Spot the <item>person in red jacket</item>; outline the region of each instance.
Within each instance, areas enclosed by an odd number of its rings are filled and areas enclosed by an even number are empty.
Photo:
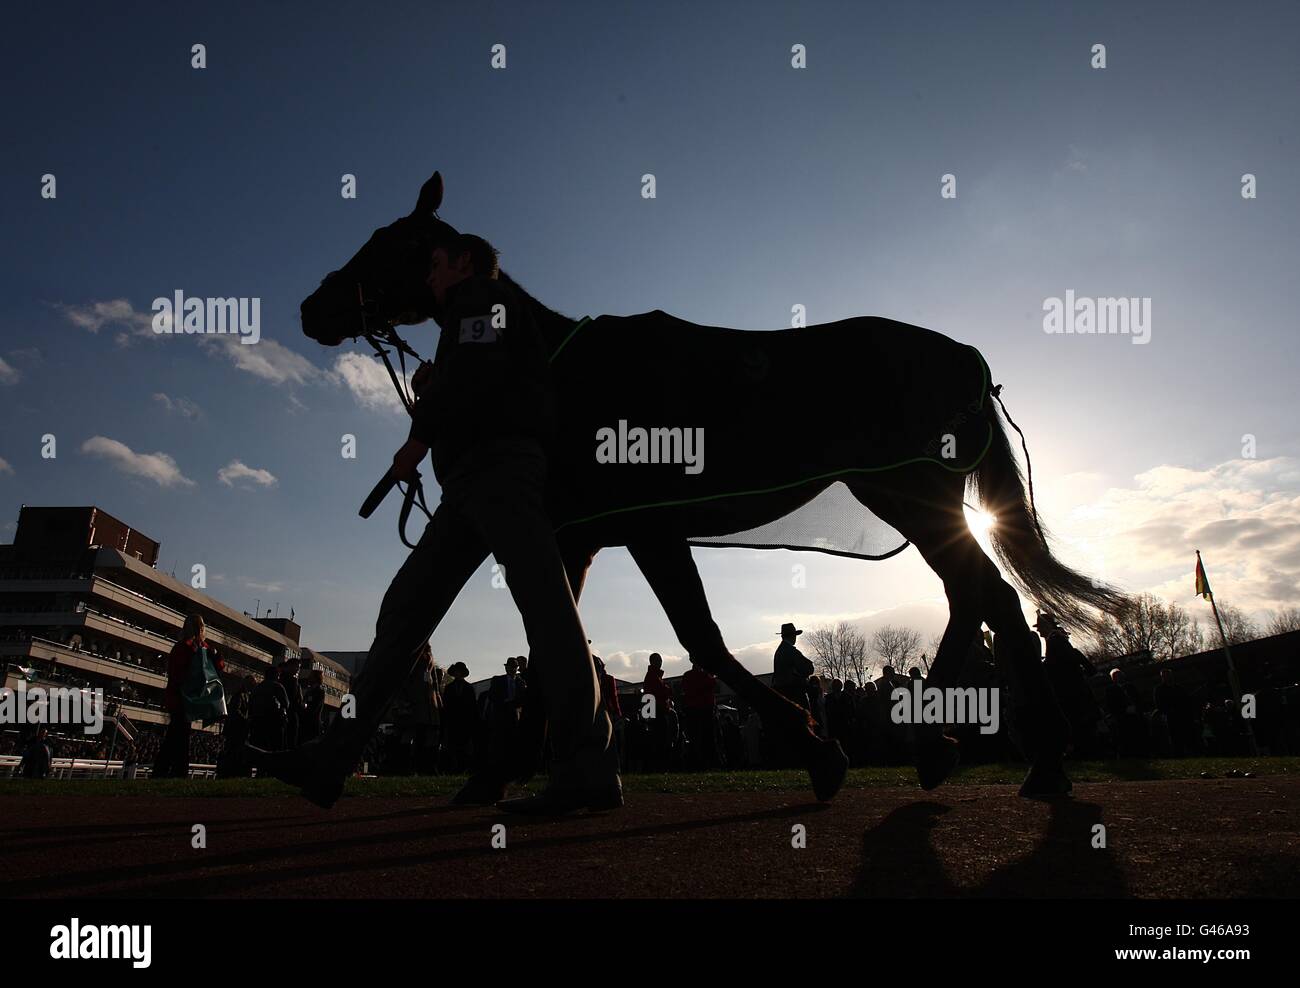
[[[670,751],[668,724],[671,699],[670,689],[664,681],[661,655],[656,652],[649,655],[649,665],[642,686],[643,695],[651,695],[655,702],[648,708],[643,702],[640,715],[644,720],[649,713],[648,721],[650,748],[649,763],[654,771],[667,771]]]
[[[192,672],[194,658],[200,648],[206,648],[215,656],[205,637],[206,628],[202,616],[192,612],[186,619],[179,641],[173,646],[166,663],[167,681],[164,693],[164,705],[169,715],[169,723],[153,767],[153,778],[175,777],[188,778],[191,722],[186,714],[182,691]],[[214,666],[221,672],[224,668],[222,661],[214,656]]]
[[[698,769],[712,769],[718,767],[717,729],[716,718],[716,678],[692,659],[692,667],[682,677],[686,727],[691,746],[691,764]]]

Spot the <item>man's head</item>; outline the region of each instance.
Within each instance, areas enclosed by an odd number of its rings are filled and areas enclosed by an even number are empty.
[[[526,673],[528,666],[528,658],[522,655],[517,657],[517,667],[521,673]]]
[[[429,271],[426,281],[435,298],[440,305],[445,303],[447,291],[453,286],[466,279],[475,276],[495,279],[499,272],[496,250],[485,239],[469,234],[458,234],[449,244],[436,246],[431,253]]]
[[[786,623],[781,626],[780,635],[782,641],[789,644],[794,644],[798,636],[802,634],[802,630],[797,628],[793,623]]]
[[[196,612],[191,612],[186,616],[182,631],[182,640],[204,641],[206,628],[202,615]]]
[[[1040,612],[1035,623],[1035,628],[1041,637],[1045,640],[1063,631],[1055,616],[1049,613]]]
[[[518,670],[518,662],[516,657],[510,656],[505,663],[506,674],[510,675],[515,675]]]
[[[658,652],[650,654],[648,662],[651,668],[656,669],[661,669],[663,662],[662,657]]]

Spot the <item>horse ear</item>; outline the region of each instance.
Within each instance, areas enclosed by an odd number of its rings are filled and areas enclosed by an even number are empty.
[[[439,171],[435,171],[431,178],[425,182],[420,191],[416,205],[412,213],[413,216],[430,216],[440,207],[443,196],[443,181]]]

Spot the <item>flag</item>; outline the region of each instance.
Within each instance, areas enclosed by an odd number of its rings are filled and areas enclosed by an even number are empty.
[[[1199,594],[1203,599],[1208,601],[1212,599],[1212,593],[1200,556],[1199,552],[1197,552],[1197,560],[1195,574],[1195,593]]]

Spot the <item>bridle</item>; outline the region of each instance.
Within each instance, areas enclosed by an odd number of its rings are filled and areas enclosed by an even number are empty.
[[[410,356],[419,364],[423,358],[397,333],[395,320],[380,315],[378,304],[367,296],[363,284],[358,280],[357,290],[360,309],[361,331],[356,338],[364,338],[384,364],[398,397],[409,417],[414,417],[415,398],[406,387],[406,357]],[[367,519],[396,485],[403,496],[398,523],[399,538],[407,548],[414,549],[415,545],[407,539],[405,532],[412,506],[416,504],[431,522],[432,516],[426,502],[418,468],[413,479],[405,488],[387,473],[372,490],[358,513]],[[400,371],[394,368],[391,357],[392,353],[396,354]]]

